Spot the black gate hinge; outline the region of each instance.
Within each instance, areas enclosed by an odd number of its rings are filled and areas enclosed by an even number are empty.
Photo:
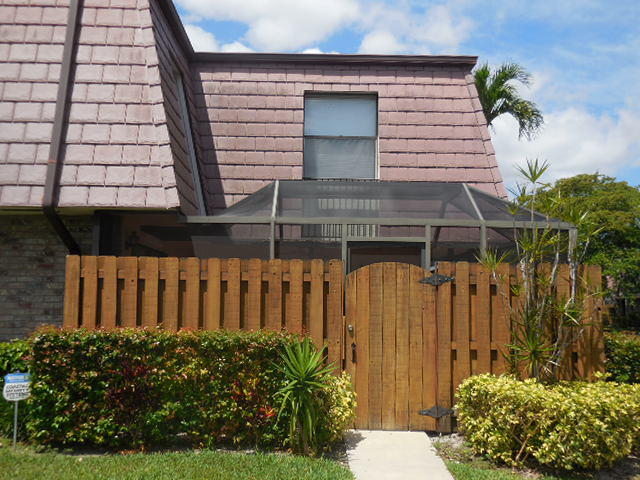
[[[444,283],[453,281],[455,278],[451,276],[447,276],[437,273],[435,273],[430,276],[424,278],[419,281],[419,283],[424,284],[429,284],[437,287]]]
[[[428,409],[418,411],[419,415],[426,416],[430,416],[434,418],[438,419],[444,416],[453,414],[455,410],[447,408],[436,405]]]

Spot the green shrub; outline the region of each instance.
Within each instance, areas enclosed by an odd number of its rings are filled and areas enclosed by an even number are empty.
[[[23,372],[27,371],[28,366],[27,359],[29,348],[27,341],[21,340],[13,340],[15,341],[0,343],[0,377],[4,377],[8,373],[19,371]]]
[[[182,433],[195,445],[231,444],[276,447],[284,445],[287,435],[285,428],[288,412],[282,412],[285,422],[278,423],[276,393],[286,382],[278,367],[281,353],[287,345],[297,342],[297,338],[288,334],[261,332],[170,332],[140,329],[96,332],[46,330],[38,332],[31,338],[33,383],[28,430],[32,441],[59,446],[101,446],[107,448],[138,448],[163,444]],[[322,408],[334,408],[330,404]]]
[[[488,455],[491,459],[511,465],[518,465],[530,460],[554,468],[568,470],[577,469],[599,469],[629,455],[640,439],[640,385],[628,385],[609,382],[563,382],[549,386],[533,380],[520,381],[508,376],[498,377],[486,374],[468,378],[459,386],[457,409],[460,428],[476,452]]]
[[[614,332],[605,334],[606,372],[610,375],[609,379],[616,382],[625,383],[640,383],[640,335],[635,333]]]
[[[8,373],[19,371],[24,372],[28,371],[27,355],[28,353],[28,345],[26,341],[11,341],[13,342],[0,343],[0,390],[4,384],[4,376]],[[13,428],[13,402],[6,402],[4,398],[0,398],[0,436],[11,436]],[[19,424],[22,431],[28,412],[24,401],[20,403],[20,418]]]
[[[331,445],[338,441],[342,440],[344,434],[347,429],[352,428],[355,417],[356,405],[356,395],[353,389],[349,373],[343,371],[339,376],[331,376],[327,378],[326,385],[320,395],[322,406],[321,414],[324,421],[320,424],[321,429],[319,435],[322,444]]]

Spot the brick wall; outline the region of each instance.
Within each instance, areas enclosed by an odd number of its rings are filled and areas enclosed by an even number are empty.
[[[66,249],[42,215],[2,215],[0,219],[0,341],[27,336],[38,326],[44,324],[61,325],[62,318]],[[85,252],[90,251],[92,232],[92,217],[65,217],[65,222]]]

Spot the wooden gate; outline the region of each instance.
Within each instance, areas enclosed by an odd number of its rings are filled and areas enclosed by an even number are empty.
[[[421,268],[401,263],[382,263],[366,266],[347,275],[345,286],[345,368],[350,372],[358,398],[356,428],[394,430],[451,430],[451,415],[437,419],[419,412],[436,406],[450,408],[454,405],[455,393],[458,385],[469,376],[482,373],[502,374],[507,367],[502,353],[511,340],[511,323],[508,303],[519,301],[508,285],[517,282],[517,273],[514,266],[502,265],[498,273],[505,281],[498,282],[487,269],[476,263],[460,262],[456,263],[440,262],[437,273],[456,278],[437,287],[419,281],[432,274]],[[598,297],[589,297],[585,308],[591,317],[579,342],[575,343],[567,357],[566,378],[590,378],[603,368],[603,349]],[[600,281],[600,267],[589,266],[580,274],[596,287]],[[569,279],[568,267],[562,264],[558,280],[560,289],[568,291]]]
[[[436,405],[437,383],[437,337],[434,286],[418,283],[430,273],[414,265],[387,262],[370,265],[349,274],[346,279],[346,321],[345,346],[346,368],[351,373],[358,398],[356,428],[394,430],[436,430],[436,422],[432,417],[420,415],[418,411]]]

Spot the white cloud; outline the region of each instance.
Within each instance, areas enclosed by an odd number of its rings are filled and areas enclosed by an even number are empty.
[[[464,3],[453,0],[438,5],[426,6],[408,1],[397,2],[376,0],[326,0],[322,2],[311,0],[248,0],[241,2],[234,0],[176,0],[184,10],[185,18],[238,22],[246,25],[247,31],[240,40],[259,51],[298,51],[313,48],[344,27],[352,26],[363,35],[359,51],[363,53],[379,53],[383,54],[406,53],[422,54],[435,53],[456,53],[460,44],[468,38],[473,24],[464,9]]]
[[[226,52],[252,52],[250,48],[238,41],[221,45],[220,44],[213,34],[196,25],[189,24],[185,24],[185,29],[195,51],[206,52],[215,52],[219,51]]]
[[[247,0],[240,2],[236,0],[178,0],[179,4],[191,15],[196,15],[206,19],[229,20],[247,24],[248,28],[245,38],[251,46],[263,51],[287,51],[298,50],[323,40],[336,31],[358,18],[359,4],[357,0],[326,0],[319,2],[312,0]]]
[[[549,181],[582,173],[600,173],[614,176],[627,167],[640,165],[640,138],[637,134],[640,129],[640,110],[625,109],[617,111],[614,117],[606,114],[596,115],[574,106],[545,114],[545,127],[533,141],[518,140],[518,126],[512,118],[500,117],[494,121],[493,143],[502,174],[507,185],[512,187],[518,179],[516,165],[526,165],[526,158],[548,160],[551,165],[546,181]]]
[[[308,48],[301,51],[300,53],[307,54],[340,54],[340,52],[334,51],[326,52],[322,50],[318,47],[314,47],[312,48]]]
[[[219,51],[219,45],[214,35],[211,33],[196,25],[186,24],[184,26],[195,51]]]
[[[359,53],[370,54],[397,54],[405,50],[406,46],[399,41],[393,34],[387,31],[377,30],[367,33],[363,38],[359,49]]]
[[[414,26],[412,35],[415,40],[427,45],[433,45],[437,47],[440,53],[456,53],[460,43],[467,39],[474,23],[468,18],[458,12],[453,12],[451,6],[445,5],[438,5],[430,8],[426,11],[422,17],[422,22],[418,21]]]
[[[222,46],[221,51],[226,52],[252,52],[253,50],[242,43],[238,41],[236,41],[231,43],[225,44]]]
[[[455,0],[451,0],[447,3],[431,6],[419,6],[408,3],[378,3],[368,6],[359,24],[360,28],[366,32],[360,47],[361,52],[373,53],[377,50],[385,48],[377,53],[401,53],[424,54],[436,53],[441,54],[456,53],[461,43],[465,41],[470,35],[473,23],[464,10]]]

